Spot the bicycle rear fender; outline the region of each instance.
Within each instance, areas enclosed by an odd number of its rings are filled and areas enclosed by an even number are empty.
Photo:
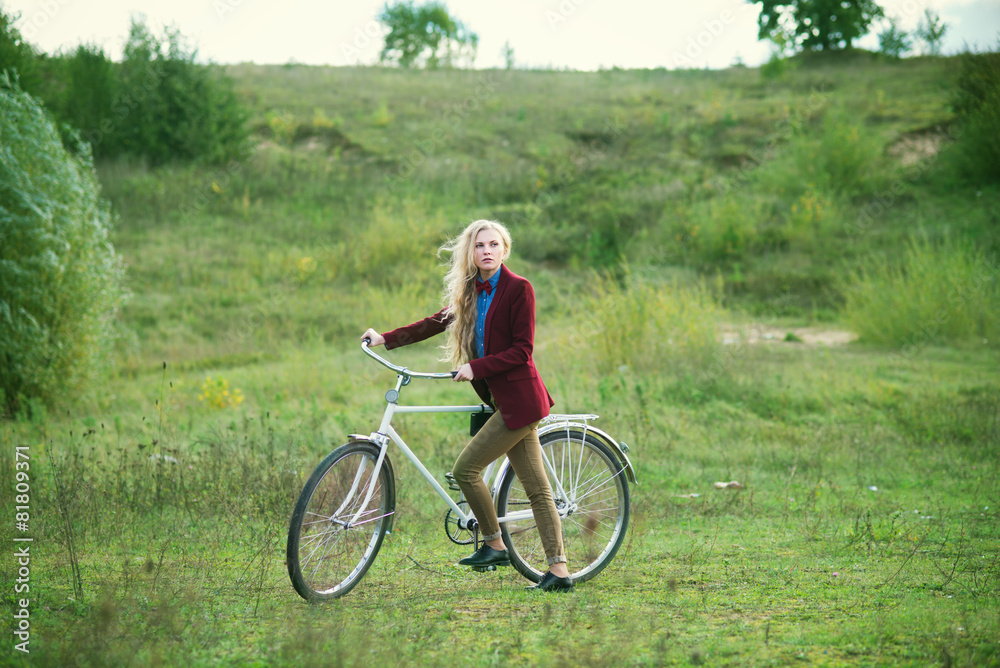
[[[562,431],[583,436],[590,434],[603,443],[615,454],[625,471],[628,480],[633,484],[637,484],[634,468],[627,454],[628,445],[617,441],[604,431],[585,422],[581,422],[565,420],[558,420],[558,416],[549,416],[557,419],[539,428],[539,438],[553,432]]]
[[[349,443],[365,443],[373,445],[377,449],[382,449],[380,445],[367,435],[353,434],[349,434]],[[394,489],[390,499],[389,516],[386,531],[390,535],[394,524],[395,512],[395,491]],[[394,470],[392,466],[388,452],[386,452],[383,461],[383,467],[386,467],[389,475],[389,479],[395,482]]]

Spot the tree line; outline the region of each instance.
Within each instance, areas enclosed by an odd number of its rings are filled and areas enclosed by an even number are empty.
[[[126,155],[144,159],[154,164],[172,161],[222,162],[244,151],[249,137],[246,112],[229,80],[218,67],[196,63],[196,53],[176,29],[166,28],[161,36],[153,33],[142,19],[133,19],[121,63],[112,61],[100,46],[83,43],[68,53],[44,54],[23,39],[15,24],[18,17],[0,12],[0,70],[6,71],[19,88],[41,101],[57,122],[65,144],[72,148],[85,141],[96,158]]]
[[[881,52],[891,56],[898,57],[909,51],[915,38],[923,43],[925,53],[939,56],[943,39],[948,27],[934,10],[926,8],[918,25],[912,34],[902,30],[897,17],[889,17],[881,6],[873,0],[748,0],[749,4],[760,4],[761,9],[758,19],[758,39],[771,41],[782,51],[829,51],[852,48],[854,41],[869,33],[874,26],[882,25],[882,30],[878,34]]]

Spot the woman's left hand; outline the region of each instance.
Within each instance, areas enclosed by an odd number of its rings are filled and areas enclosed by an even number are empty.
[[[474,379],[473,371],[470,364],[466,363],[460,367],[453,378],[454,382],[469,381]]]

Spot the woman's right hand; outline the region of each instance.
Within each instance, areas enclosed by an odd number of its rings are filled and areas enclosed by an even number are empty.
[[[385,340],[383,336],[374,330],[369,327],[362,337],[362,340],[366,339],[370,339],[369,347],[376,347],[384,344]]]

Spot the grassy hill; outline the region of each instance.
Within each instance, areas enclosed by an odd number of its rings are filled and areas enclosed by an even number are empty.
[[[229,68],[260,139],[244,160],[218,166],[105,162],[98,173],[119,217],[113,242],[128,262],[132,299],[121,315],[128,332],[116,374],[86,399],[2,423],[3,469],[14,479],[14,444],[31,448],[35,538],[44,553],[32,584],[39,665],[148,663],[298,665],[442,664],[823,664],[989,665],[998,663],[1000,385],[997,319],[998,187],[964,180],[952,156],[955,59],[923,58],[891,62],[860,54],[847,61],[804,61],[773,77],[745,67],[719,71],[437,71],[242,65]],[[478,576],[453,565],[465,553],[440,535],[443,510],[397,454],[399,517],[378,561],[354,593],[334,605],[311,609],[298,602],[284,572],[283,539],[293,502],[311,468],[348,433],[372,431],[393,378],[361,357],[356,340],[368,325],[385,331],[438,309],[442,270],[435,249],[469,221],[481,217],[502,219],[514,232],[513,270],[530,277],[538,295],[537,362],[561,412],[600,412],[602,428],[631,444],[638,474],[629,541],[610,569],[567,599],[527,597],[517,577]],[[460,417],[406,417],[400,427],[434,471],[447,471],[465,439]],[[403,399],[434,404],[467,402],[467,387],[415,382]],[[430,343],[389,354],[413,369],[442,369]],[[862,336],[852,344],[815,344],[812,334],[848,329]],[[741,480],[744,489],[715,491],[714,481]]]
[[[804,65],[770,81],[756,70],[555,72],[455,71],[428,72],[296,66],[240,66],[229,69],[243,96],[253,103],[255,125],[264,139],[248,161],[214,169],[178,167],[150,173],[139,165],[115,164],[101,169],[107,192],[121,214],[118,245],[131,256],[135,291],[172,295],[165,303],[136,299],[128,315],[145,324],[158,319],[145,311],[180,300],[190,318],[205,300],[185,301],[205,271],[228,288],[200,313],[194,329],[158,337],[164,345],[175,335],[211,349],[224,320],[238,320],[276,284],[295,279],[295,261],[310,257],[317,263],[302,298],[367,282],[394,289],[404,284],[430,288],[438,281],[430,251],[462,222],[481,216],[504,220],[515,230],[518,258],[565,276],[621,264],[661,277],[721,276],[727,305],[755,313],[778,310],[782,315],[831,320],[842,302],[836,278],[872,252],[895,254],[910,236],[969,238],[988,252],[997,252],[995,189],[960,183],[940,156],[951,139],[949,101],[957,64],[947,58],[898,62],[856,60],[846,65]],[[326,339],[354,330],[331,315],[291,319],[279,338],[321,331]],[[197,237],[197,252],[174,253],[175,245]],[[412,237],[412,246],[393,238],[396,223]],[[168,310],[164,314],[175,324],[183,314]]]

